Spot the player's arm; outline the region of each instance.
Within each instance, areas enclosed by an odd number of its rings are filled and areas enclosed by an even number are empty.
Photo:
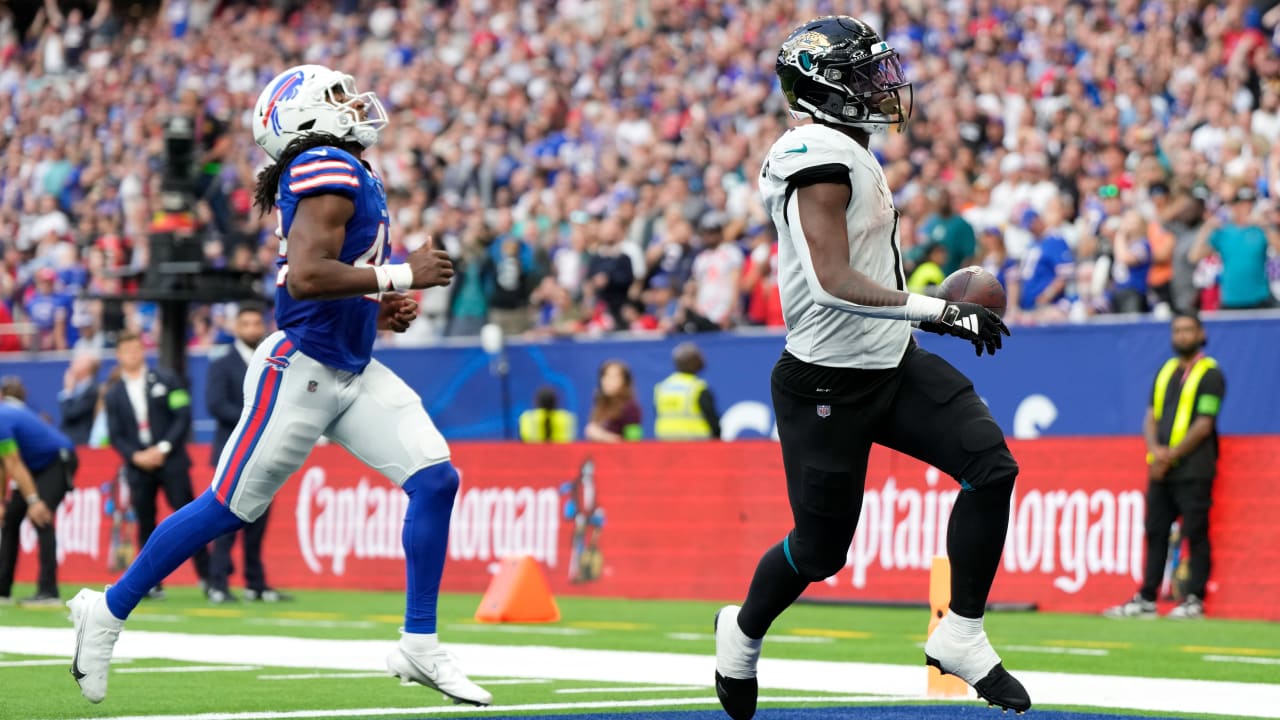
[[[298,203],[288,237],[286,287],[293,298],[301,300],[320,300],[353,297],[382,292],[400,292],[450,284],[453,273],[452,265],[446,252],[427,244],[410,254],[406,263],[369,267],[358,267],[342,262],[340,256],[346,232],[346,225],[355,213],[355,204],[351,199],[337,194],[327,193],[304,197]]]
[[[818,304],[829,308],[866,316],[925,321],[939,319],[946,305],[945,301],[887,288],[851,267],[845,213],[851,198],[851,189],[846,183],[820,182],[799,187],[788,207],[788,222],[792,229],[801,228],[805,247],[797,246],[809,289]]]
[[[3,463],[5,476],[15,481],[21,494],[26,500],[28,504],[28,516],[36,526],[43,526],[51,520],[51,513],[39,497],[34,480],[29,470],[21,459],[15,439],[11,437],[0,441],[0,459]]]
[[[298,202],[291,227],[288,234],[286,287],[292,297],[301,300],[335,299],[360,296],[380,291],[378,277],[372,267],[356,267],[341,261],[340,256],[346,233],[346,224],[355,214],[355,204],[351,199],[337,194],[321,194],[303,198]]]
[[[980,356],[984,350],[991,354],[1001,347],[1000,334],[1009,332],[999,317],[979,305],[945,300],[887,288],[851,267],[845,213],[852,196],[846,175],[834,171],[824,176],[834,181],[807,182],[805,178],[791,179],[798,187],[787,207],[787,221],[794,234],[798,228],[805,242],[795,244],[809,289],[818,305],[863,316],[923,322],[922,328],[935,332],[954,335],[973,342]]]

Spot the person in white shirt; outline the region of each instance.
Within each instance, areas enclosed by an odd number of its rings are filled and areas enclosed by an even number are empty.
[[[134,508],[137,515],[138,538],[137,547],[143,547],[157,525],[157,493],[163,490],[170,509],[177,510],[193,500],[190,476],[191,461],[186,448],[192,420],[190,393],[181,377],[166,368],[149,368],[146,363],[144,346],[138,334],[126,330],[117,338],[116,357],[121,379],[107,391],[105,399],[109,441],[122,458]],[[203,584],[208,574],[208,552],[202,547],[193,557],[196,572]],[[158,584],[146,596],[156,600],[164,597],[163,589]]]
[[[907,293],[898,234],[899,216],[881,167],[868,149],[869,134],[908,120],[912,87],[903,75],[896,52],[865,23],[847,16],[818,18],[795,29],[783,44],[775,68],[793,114],[814,120],[785,132],[768,152],[757,181],[778,233],[781,300],[787,327],[786,348],[772,373],[772,396],[795,528],[762,556],[742,606],[728,605],[717,614],[715,687],[722,706],[734,720],[750,720],[757,704],[756,665],[768,627],[809,586],[842,570],[859,519],[869,452],[873,442],[922,460],[952,476],[960,487],[948,525],[947,548],[952,568],[950,609],[924,645],[928,664],[962,678],[990,703],[1022,713],[1032,705],[1026,690],[1004,667],[983,630],[983,615],[1003,550],[1017,465],[997,424],[967,378],[948,363],[916,346],[911,325],[973,343],[978,354],[995,354],[1008,330],[996,314],[978,305]]]

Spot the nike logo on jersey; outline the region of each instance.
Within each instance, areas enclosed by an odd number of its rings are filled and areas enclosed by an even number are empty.
[[[782,153],[784,154],[802,154],[807,152],[807,143],[806,143],[797,148],[792,148],[787,150]]]

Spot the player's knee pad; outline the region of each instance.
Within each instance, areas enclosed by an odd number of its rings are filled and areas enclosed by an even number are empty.
[[[988,417],[967,424],[960,430],[963,447],[972,457],[964,472],[964,477],[958,478],[963,488],[968,490],[1005,488],[1011,494],[1014,481],[1019,473],[1019,467],[1005,441],[1003,434],[993,420]]]
[[[460,477],[452,462],[446,461],[421,469],[409,477],[403,485],[404,491],[409,495],[411,508],[417,501],[423,501],[428,504],[441,503],[452,503],[459,486]]]
[[[844,567],[852,537],[842,541],[834,538],[827,538],[816,540],[799,538],[794,531],[784,539],[783,549],[789,563],[800,577],[809,582],[816,582],[824,580],[836,574]]]

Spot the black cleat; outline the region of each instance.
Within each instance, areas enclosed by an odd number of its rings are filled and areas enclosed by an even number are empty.
[[[725,712],[734,720],[751,720],[757,708],[758,683],[756,678],[742,679],[726,678],[717,671],[715,675],[715,685],[717,696]]]
[[[997,663],[984,678],[972,685],[979,697],[988,702],[988,706],[999,707],[1002,711],[1013,710],[1019,715],[1030,709],[1032,705],[1029,695],[1021,683],[1004,668],[1002,663]],[[926,655],[926,664],[936,668],[944,675],[949,674],[936,659]]]

